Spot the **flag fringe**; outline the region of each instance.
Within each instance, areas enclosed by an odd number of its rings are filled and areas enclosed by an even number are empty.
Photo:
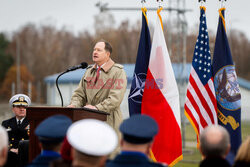
[[[202,10],[206,11],[206,7],[204,6],[200,6],[200,9],[204,9]]]
[[[152,151],[152,149],[150,149],[150,158],[153,162],[157,162],[157,161]]]
[[[168,165],[171,167],[173,166],[181,160],[183,159],[183,155],[182,154],[177,158],[170,164]],[[157,161],[151,149],[150,152],[150,158],[153,162],[157,162]]]
[[[183,159],[183,155],[182,154],[177,158],[170,164],[168,165],[171,167],[175,165],[181,160]]]
[[[200,143],[198,130],[193,122],[193,121],[190,117],[186,111],[185,109],[184,112],[184,113],[190,122],[194,129],[197,136],[197,148],[199,148],[199,143]]]
[[[161,6],[158,10],[157,8],[157,14],[160,20],[161,25],[162,29],[163,30],[164,30],[163,27],[162,18],[160,14],[160,13],[163,8]]]
[[[142,11],[148,25],[148,21],[146,13],[147,11],[146,7],[140,9],[142,10]]]
[[[222,20],[225,30],[226,31],[225,19],[224,18],[222,14],[222,11],[226,9],[224,8],[220,8],[219,10],[219,14]]]

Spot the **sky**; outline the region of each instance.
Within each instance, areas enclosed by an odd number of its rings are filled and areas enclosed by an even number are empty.
[[[101,0],[0,0],[0,32],[4,32],[8,34],[11,34],[16,31],[20,30],[20,28],[28,23],[32,23],[38,26],[41,25],[52,25],[60,29],[64,28],[77,34],[79,32],[85,30],[93,31],[94,23],[94,16],[100,14],[99,9],[94,5]],[[250,12],[249,8],[250,4],[250,0],[228,0],[225,4],[226,10],[226,21],[227,29],[237,29],[243,31],[250,40],[250,22],[248,18],[250,16]],[[216,32],[218,21],[218,10],[222,4],[217,0],[208,0],[205,4],[207,16],[207,24],[208,28]],[[190,9],[193,11],[185,13],[189,29],[199,22],[199,12],[200,12],[198,0],[186,0],[186,9]],[[133,23],[141,19],[141,11],[109,11],[114,15],[117,26],[122,20],[129,19]],[[108,3],[108,7],[142,7],[141,0],[102,0],[102,3]],[[148,19],[150,24],[154,25],[157,16],[155,11],[148,12]],[[154,0],[146,0],[145,7],[158,7],[159,4]],[[171,2],[173,7],[177,0],[163,0],[162,6],[165,8],[169,7]],[[162,18],[166,21],[168,17],[170,17],[168,12],[162,12]]]

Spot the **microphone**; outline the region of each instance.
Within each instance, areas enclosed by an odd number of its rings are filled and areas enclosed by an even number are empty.
[[[71,67],[66,70],[66,72],[73,71],[81,68],[84,69],[89,65],[85,62],[82,62],[81,64]]]
[[[56,86],[59,93],[61,100],[61,104],[63,108],[63,100],[61,92],[58,85],[58,81],[59,77],[68,72],[76,70],[81,68],[84,69],[89,66],[88,65],[86,62],[82,62],[81,64],[68,68],[67,70],[57,76],[56,81]]]

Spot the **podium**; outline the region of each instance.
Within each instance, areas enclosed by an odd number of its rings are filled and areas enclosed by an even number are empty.
[[[38,139],[36,135],[35,137],[34,131],[41,121],[53,115],[60,114],[68,116],[74,122],[79,120],[88,118],[97,119],[102,121],[106,121],[108,113],[96,110],[85,108],[79,108],[59,107],[28,107],[26,117],[28,118],[30,125],[29,147],[29,161],[31,161],[39,154],[41,150],[40,149]]]

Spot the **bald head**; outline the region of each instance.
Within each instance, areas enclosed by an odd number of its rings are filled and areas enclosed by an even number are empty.
[[[212,125],[207,127],[201,132],[200,137],[200,150],[204,157],[226,157],[230,149],[230,138],[228,133],[226,129],[219,125]]]

